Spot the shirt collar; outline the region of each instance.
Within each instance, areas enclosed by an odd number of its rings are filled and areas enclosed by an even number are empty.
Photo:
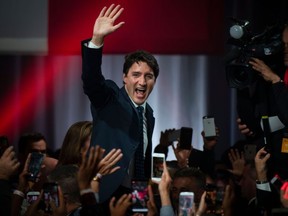
[[[139,105],[137,105],[130,97],[129,95],[129,97],[131,101],[135,107],[136,109],[138,106],[142,106],[144,110],[143,111],[145,114],[146,112],[146,102],[147,104],[146,100],[143,104]]]

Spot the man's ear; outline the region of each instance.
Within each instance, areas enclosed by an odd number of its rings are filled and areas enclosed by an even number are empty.
[[[127,79],[127,76],[124,72],[122,77],[123,81],[124,86],[126,84],[125,80]]]

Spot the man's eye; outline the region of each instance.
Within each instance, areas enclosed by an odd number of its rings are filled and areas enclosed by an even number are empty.
[[[155,77],[152,75],[147,75],[148,80],[149,79],[153,79]]]

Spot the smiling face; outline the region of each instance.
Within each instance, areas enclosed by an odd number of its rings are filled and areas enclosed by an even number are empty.
[[[153,89],[154,85],[156,81],[153,70],[149,67],[147,63],[142,61],[140,61],[132,64],[132,65],[129,69],[127,74],[123,74],[123,79],[125,87],[126,90],[131,99],[138,105],[140,105],[144,103],[147,99]]]

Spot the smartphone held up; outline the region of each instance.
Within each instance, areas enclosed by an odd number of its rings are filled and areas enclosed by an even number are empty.
[[[142,212],[148,212],[147,202],[149,198],[148,193],[148,181],[140,180],[132,180],[131,184],[132,190],[132,211],[135,212],[141,213]]]
[[[48,183],[44,183],[43,188],[43,202],[42,209],[43,209],[45,213],[52,213],[52,209],[50,203],[51,201],[54,202],[55,206],[58,207],[59,207],[59,197],[58,184],[54,182],[46,182]]]
[[[181,192],[179,196],[179,216],[188,216],[193,215],[194,209],[194,193],[192,192]]]
[[[165,154],[161,153],[153,153],[152,156],[152,161],[151,166],[152,164],[152,170],[151,175],[152,173],[151,179],[154,181],[159,181],[161,180],[162,174],[164,170]]]
[[[204,116],[203,119],[203,126],[204,134],[205,138],[212,138],[216,136],[217,135],[216,132],[215,122],[214,117],[210,116]]]
[[[28,193],[27,191],[26,198],[27,202],[30,204],[34,203],[38,198],[40,196],[40,192],[38,191],[29,191]]]
[[[193,130],[191,127],[181,127],[181,129],[176,130],[169,134],[168,139],[169,142],[179,141],[179,146],[181,149],[185,149],[190,150],[192,146],[192,142]]]
[[[35,182],[37,180],[42,164],[44,158],[44,154],[35,152],[32,152],[31,155],[29,164],[28,169],[28,173],[29,173],[27,177],[28,181]]]

